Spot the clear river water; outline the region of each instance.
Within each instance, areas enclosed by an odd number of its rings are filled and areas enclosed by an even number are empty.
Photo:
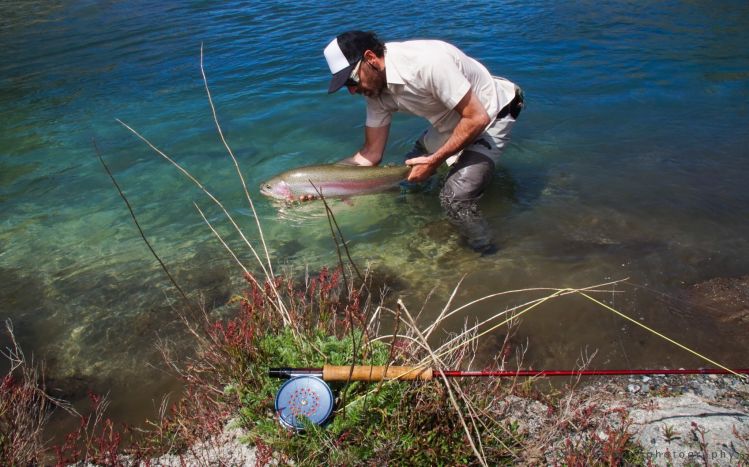
[[[185,337],[169,303],[175,292],[139,235],[124,204],[97,159],[94,140],[128,198],[148,239],[185,288],[203,294],[209,307],[223,304],[235,292],[240,270],[195,211],[196,202],[251,267],[253,258],[205,195],[115,120],[126,122],[185,167],[222,200],[254,243],[258,234],[237,177],[216,132],[200,72],[200,47],[204,47],[204,66],[221,124],[251,190],[275,265],[301,270],[337,262],[327,221],[320,203],[280,208],[258,194],[261,181],[298,165],[334,162],[354,152],[363,141],[364,101],[345,92],[326,95],[328,72],[321,50],[337,33],[350,29],[375,30],[384,40],[446,39],[524,88],[527,102],[492,184],[481,204],[501,251],[485,258],[466,249],[443,217],[436,194],[390,192],[331,203],[354,258],[392,282],[398,294],[426,320],[438,314],[462,278],[454,303],[463,304],[495,292],[536,287],[584,287],[618,279],[617,293],[602,297],[621,311],[724,364],[747,368],[747,339],[684,299],[690,285],[714,278],[749,274],[749,4],[745,1],[481,2],[342,1],[214,2],[6,0],[0,6],[0,318],[10,319],[26,353],[46,362],[49,384],[76,401],[89,389],[110,394],[114,418],[136,424],[155,410],[162,396],[179,388],[162,370],[155,342]],[[525,363],[536,368],[570,368],[585,353],[597,352],[592,367],[701,366],[705,363],[578,296],[549,302],[524,316],[515,341],[529,344]],[[418,118],[399,114],[394,121],[384,161],[397,163],[426,125]],[[481,301],[444,326],[449,332],[527,299],[527,294]],[[486,357],[497,353],[501,332],[481,347]]]

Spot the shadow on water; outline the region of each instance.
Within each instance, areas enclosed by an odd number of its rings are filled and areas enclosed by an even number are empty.
[[[52,281],[44,280],[34,272],[0,267],[0,301],[3,305],[3,318],[12,320],[16,339],[30,361],[43,365],[46,385],[50,395],[69,401],[82,413],[87,413],[89,393],[108,396],[110,404],[109,412],[119,421],[138,426],[147,418],[155,419],[161,400],[148,400],[165,395],[177,398],[182,385],[169,373],[157,346],[158,342],[168,342],[180,359],[191,356],[195,345],[178,316],[184,305],[176,297],[162,270],[148,263],[131,265],[127,270],[120,266],[117,271],[108,271],[97,268],[86,269],[76,265],[60,270]],[[202,248],[170,268],[177,281],[209,315],[217,317],[224,313],[232,292],[238,289],[238,282],[228,275],[231,268],[214,258],[220,257],[215,248]],[[48,433],[63,434],[74,428],[78,421],[58,410]],[[0,343],[7,346],[8,338],[3,331]],[[8,362],[2,359],[0,369],[8,371]],[[152,285],[145,287],[135,276]]]
[[[14,268],[0,268],[0,281],[3,285],[0,289],[0,301],[3,305],[3,319],[11,319],[15,336],[22,349],[35,349],[39,337],[35,331],[37,327],[34,315],[38,313],[42,313],[48,309],[44,285],[39,279],[33,276],[24,275],[22,271]],[[5,332],[5,322],[0,335],[0,343],[5,350],[11,342]],[[4,375],[9,368],[9,362],[3,358],[0,362],[0,368]]]

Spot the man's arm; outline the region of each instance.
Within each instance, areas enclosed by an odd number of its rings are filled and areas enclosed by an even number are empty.
[[[363,147],[354,155],[339,162],[340,163],[352,165],[373,166],[378,165],[382,158],[388,137],[390,125],[380,127],[365,127],[365,141]]]
[[[490,118],[473,91],[469,89],[465,96],[461,99],[454,109],[461,117],[452,134],[442,147],[432,154],[406,160],[406,164],[413,166],[408,178],[411,182],[423,181],[430,177],[445,160],[461,150],[481,134],[490,122]]]

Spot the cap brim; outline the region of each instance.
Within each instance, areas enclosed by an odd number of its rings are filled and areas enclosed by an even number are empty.
[[[328,93],[333,93],[339,90],[343,86],[350,76],[352,71],[356,64],[356,63],[345,68],[334,74],[330,82]]]

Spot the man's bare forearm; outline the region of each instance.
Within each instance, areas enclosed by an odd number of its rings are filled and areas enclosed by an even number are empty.
[[[473,92],[469,90],[455,108],[461,117],[453,132],[446,142],[432,154],[427,154],[407,160],[406,164],[411,165],[412,169],[407,180],[414,182],[424,181],[435,172],[440,165],[448,158],[461,150],[481,134],[491,121]]]
[[[479,117],[471,119],[462,118],[447,141],[431,155],[434,160],[434,163],[438,166],[448,158],[457,153],[477,138],[484,130],[489,120]]]
[[[365,142],[361,149],[351,156],[341,161],[342,164],[369,166],[375,166],[379,164],[383,155],[389,132],[389,125],[381,127],[365,127]]]

